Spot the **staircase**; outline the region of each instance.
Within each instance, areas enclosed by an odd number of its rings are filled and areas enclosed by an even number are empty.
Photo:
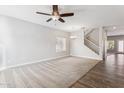
[[[99,55],[100,55],[100,32],[98,28],[94,28],[92,29],[88,29],[84,31],[84,44],[94,52]]]

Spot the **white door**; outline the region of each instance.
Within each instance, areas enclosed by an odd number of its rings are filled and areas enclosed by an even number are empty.
[[[124,52],[124,41],[123,40],[119,40],[118,43],[118,52]]]

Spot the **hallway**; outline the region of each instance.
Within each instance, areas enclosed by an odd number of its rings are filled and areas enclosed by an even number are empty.
[[[105,62],[101,62],[97,64],[94,68],[83,77],[79,80],[72,86],[70,87],[76,87],[74,88],[79,87],[77,88],[81,87],[85,87],[84,88],[88,87],[89,88],[93,87],[96,88],[94,87],[101,88],[120,88],[124,87],[124,54],[111,54],[113,55],[109,55],[107,58],[107,61]]]

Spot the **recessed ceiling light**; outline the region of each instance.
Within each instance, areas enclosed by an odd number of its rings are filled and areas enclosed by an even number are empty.
[[[116,29],[115,25],[113,28],[114,29]]]
[[[78,37],[76,36],[70,36],[71,39],[76,39]]]

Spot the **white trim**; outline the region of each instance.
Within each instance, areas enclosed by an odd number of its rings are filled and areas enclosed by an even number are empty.
[[[31,62],[29,62],[21,64],[9,66],[1,67],[0,70],[1,71],[11,68],[18,67],[26,65],[30,65],[30,64],[42,62],[47,61],[51,61],[52,60],[61,58],[66,57],[72,56],[76,57],[87,58],[97,60],[103,60],[99,58],[96,58],[84,56],[70,55],[64,55],[66,56],[62,56],[50,58],[38,60]]]
[[[64,55],[66,56],[62,56],[50,58],[38,60],[34,61],[21,64],[9,66],[3,67],[0,69],[0,71],[11,68],[18,67],[26,65],[31,65],[29,64],[37,63],[45,61],[48,61],[56,59],[65,57],[69,57],[71,55]]]
[[[70,56],[78,57],[87,58],[95,60],[102,60],[102,58],[94,58],[94,57],[82,56],[72,55]]]
[[[6,70],[4,69],[8,69],[5,67],[1,67],[0,70],[1,71]]]
[[[0,70],[1,72],[1,68],[2,70],[4,66],[5,68],[6,60],[6,48],[4,44],[0,44],[0,47],[2,51],[2,60],[1,64],[2,62]]]

